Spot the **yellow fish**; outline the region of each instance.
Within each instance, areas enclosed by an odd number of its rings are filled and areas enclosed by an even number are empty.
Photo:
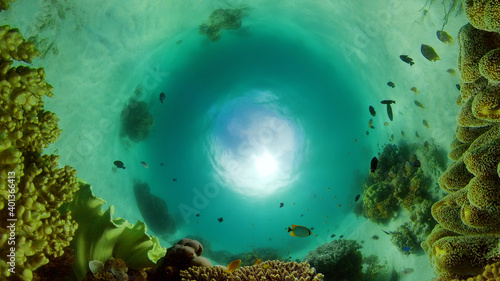
[[[405,133],[406,132],[402,131],[401,132],[402,137],[405,137]]]
[[[427,127],[427,128],[431,128],[430,127],[429,123],[425,120],[423,120],[423,125]]]
[[[385,127],[386,126],[387,126],[391,125],[387,122],[384,122]]]
[[[254,264],[255,265],[257,265],[261,263],[263,261],[259,258]]]
[[[369,128],[371,128],[373,125],[373,119],[370,119],[369,122],[368,126],[369,124]]]
[[[454,76],[456,73],[456,72],[453,68],[449,68],[448,70],[447,68],[447,72],[451,74],[450,75]]]
[[[416,87],[412,87],[410,90],[414,92],[416,94],[420,93],[419,92],[417,88]]]
[[[414,100],[414,104],[418,107],[422,108],[424,111],[426,109],[424,105],[420,102],[416,100]]]
[[[312,233],[310,229],[304,226],[296,225],[292,224],[292,227],[288,227],[288,231],[292,237],[307,237],[311,235]]]
[[[262,269],[263,267],[265,269],[270,267],[270,265],[269,264],[266,264],[262,265]]]
[[[241,264],[241,260],[239,259],[233,261],[228,265],[226,266],[227,270],[225,270],[226,272],[231,273],[235,271]]]

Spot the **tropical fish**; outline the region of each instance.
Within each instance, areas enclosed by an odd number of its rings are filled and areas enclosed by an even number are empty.
[[[160,166],[165,166],[165,163],[161,162],[163,163],[160,163]]]
[[[393,121],[393,115],[392,108],[390,104],[387,104],[387,113],[390,120]]]
[[[311,227],[310,229],[311,231],[314,230],[314,227]]]
[[[385,127],[386,126],[387,126],[391,125],[387,122],[384,122]]]
[[[149,168],[149,166],[146,162],[142,161],[141,160],[141,165],[145,168]]]
[[[263,261],[259,258],[254,264],[255,265],[257,265],[261,263]]]
[[[415,135],[416,137],[420,137],[418,131],[415,131]]]
[[[369,126],[370,129],[373,125],[373,119],[370,119],[368,124]]]
[[[427,127],[428,128],[430,128],[430,126],[428,122],[429,121],[423,120],[423,125]]]
[[[116,161],[114,161],[114,165],[118,168],[120,168],[124,169],[127,167],[125,167],[123,162],[118,160]]]
[[[338,204],[337,207],[342,207],[342,205],[340,204]]]
[[[307,237],[311,235],[312,233],[310,229],[304,226],[301,226],[292,224],[292,227],[288,227],[288,231],[292,237]]]
[[[383,100],[382,99],[381,104],[394,104],[397,103],[393,100]]]
[[[404,248],[404,252],[409,252],[410,248],[409,246],[408,246]]]
[[[387,85],[392,88],[395,88],[395,83],[391,81],[390,81],[386,83],[388,84]]]
[[[391,235],[391,233],[382,229],[381,229],[385,234],[390,235]]]
[[[225,267],[228,268],[224,271],[230,273],[231,273],[235,271],[241,264],[241,259],[238,259],[233,261]]]
[[[393,143],[395,139],[395,138],[393,134],[391,134],[391,137],[390,139]]]
[[[405,275],[406,275],[410,274],[414,272],[414,269],[412,268],[406,268],[401,272]]]
[[[404,62],[410,65],[411,67],[414,64],[413,59],[407,55],[400,55],[400,59]]]
[[[282,201],[279,206],[281,209],[284,205],[284,203]]]
[[[456,72],[453,68],[448,68],[450,69],[447,69],[448,74],[449,72],[453,77],[456,73]]]
[[[456,84],[456,88],[460,91],[461,87],[460,88],[460,84]]]
[[[416,100],[414,100],[414,104],[418,107],[419,107],[425,110],[426,109],[424,105],[420,102]]]
[[[356,203],[360,198],[361,195],[359,193],[357,196],[356,194],[355,201]]]
[[[219,223],[223,222],[223,218],[221,217],[217,219]]]
[[[175,182],[177,182],[177,178],[175,178],[171,179]]]
[[[369,136],[369,131],[366,131],[366,135]]]
[[[414,92],[416,94],[420,93],[419,92],[417,88],[416,87],[412,87],[410,90]]]
[[[379,238],[379,236],[375,235],[373,235],[372,238],[374,240],[378,240]]]
[[[372,174],[373,173],[376,171],[378,163],[378,161],[377,157],[373,157],[371,161],[371,166],[370,170]]]
[[[200,214],[198,213],[197,212],[196,217],[200,217]]]
[[[437,38],[442,42],[449,45],[453,44],[453,38],[446,32],[442,30],[437,30],[436,33]]]
[[[340,235],[339,238],[340,239],[344,237],[344,235]]]
[[[268,264],[264,264],[263,263],[262,268],[266,269],[270,267],[270,265]]]
[[[355,143],[358,143],[358,141],[355,137],[354,139]]]
[[[436,61],[441,59],[432,47],[428,45],[422,44],[421,47],[421,52],[424,57],[430,61]]]
[[[372,116],[375,117],[376,116],[376,112],[373,107],[373,106],[370,105],[369,107],[369,111]]]
[[[405,137],[405,133],[402,129],[401,133],[402,137]]]
[[[329,237],[333,238],[337,235],[333,234]]]
[[[161,94],[160,92],[159,99],[162,104],[164,100],[165,100],[166,96],[163,92]]]

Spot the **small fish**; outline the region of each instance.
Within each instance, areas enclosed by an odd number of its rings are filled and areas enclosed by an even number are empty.
[[[295,202],[290,205],[293,206],[296,204],[296,203]]]
[[[410,248],[409,246],[404,248],[404,252],[409,252]]]
[[[262,268],[266,269],[271,267],[270,266],[269,264],[265,264],[261,266],[263,267]]]
[[[405,137],[405,133],[402,129],[401,133],[402,137]]]
[[[160,166],[165,166],[165,163],[160,163]]]
[[[442,42],[446,44],[452,45],[454,42],[453,43],[453,38],[446,32],[442,30],[437,30],[436,33],[437,38]]]
[[[165,100],[166,96],[163,92],[161,94],[160,92],[159,99],[162,104],[164,100]]]
[[[391,137],[390,139],[393,143],[395,139],[395,138],[393,134],[391,134]]]
[[[309,228],[312,230],[310,231],[314,230],[314,227]]]
[[[375,117],[376,116],[376,112],[374,108],[372,108],[374,107],[370,105],[369,107],[369,111],[372,116]]]
[[[390,235],[391,235],[391,233],[386,231],[382,229],[381,229],[385,234]]]
[[[355,201],[356,203],[360,198],[361,195],[359,193],[357,196],[356,194]]]
[[[373,119],[370,119],[368,124],[369,126],[370,129],[373,125]]]
[[[340,235],[339,238],[340,239],[344,237],[344,235]]]
[[[288,229],[287,229],[291,236],[296,237],[307,237],[311,235],[312,233],[310,229],[304,226],[296,225],[292,224],[292,227],[288,227]]]
[[[418,107],[422,108],[424,111],[426,109],[424,105],[420,102],[418,100],[414,100],[414,104]]]
[[[456,88],[460,91],[461,87],[460,88],[460,84],[456,84]]]
[[[416,132],[415,130],[415,133],[416,137],[420,137],[417,130]]]
[[[120,168],[124,169],[127,167],[125,167],[123,162],[118,160],[116,161],[114,161],[114,165],[118,168]]]
[[[379,236],[375,235],[374,234],[371,238],[374,240],[378,240],[379,238]]]
[[[366,135],[369,136],[369,131],[366,131]]]
[[[177,178],[175,178],[171,179],[175,182],[177,182]]]
[[[223,218],[221,217],[217,219],[219,223],[223,222]]]
[[[373,125],[369,128],[374,129],[375,129],[375,127]]]
[[[423,125],[428,128],[430,128],[430,126],[428,122],[429,121],[423,120]]]
[[[281,208],[285,205],[284,204],[282,201],[279,205],[279,208]]]
[[[300,217],[303,217],[304,215],[305,214],[301,214]]]
[[[401,272],[405,275],[406,275],[410,274],[414,272],[414,269],[412,268],[406,268]]]
[[[447,72],[451,75],[453,76],[456,75],[456,71],[452,68],[448,68],[450,69],[447,69]]]
[[[381,104],[394,104],[397,103],[393,100],[383,100],[382,99]]]
[[[241,264],[241,259],[238,259],[233,261],[225,267],[228,268],[225,271],[225,272],[230,273],[234,272]]]
[[[176,43],[176,45],[179,45],[183,43],[183,40],[178,40]]]
[[[390,120],[393,121],[393,115],[392,108],[390,104],[387,104],[387,113]]]
[[[342,207],[342,205],[340,204],[338,204],[337,207]]]
[[[407,55],[400,55],[400,59],[404,62],[410,65],[411,67],[414,64],[413,59]]]
[[[314,237],[318,237],[318,234],[315,234]]]
[[[410,90],[414,92],[416,94],[420,93],[419,92],[417,88],[416,87],[412,87]]]
[[[254,264],[255,265],[257,265],[261,263],[263,261],[259,258]]]
[[[378,161],[377,157],[373,157],[371,161],[371,167],[370,169],[371,173],[375,173],[376,169],[377,169]]]
[[[313,199],[317,198],[316,197],[316,195],[313,195]]]
[[[197,212],[196,217],[200,217],[200,214],[198,213]]]
[[[436,61],[441,59],[432,47],[428,45],[422,44],[421,47],[421,52],[424,57],[428,60],[431,61]]]
[[[384,122],[384,126],[389,126],[390,124],[388,122]]]
[[[395,88],[395,83],[391,81],[390,81],[386,83],[388,84],[387,85],[392,88]]]
[[[337,235],[333,234],[329,237],[333,238]]]
[[[149,166],[146,162],[142,161],[141,160],[141,164],[144,168],[148,169],[146,168],[149,168]]]
[[[355,137],[354,139],[355,143],[358,143],[358,141]]]

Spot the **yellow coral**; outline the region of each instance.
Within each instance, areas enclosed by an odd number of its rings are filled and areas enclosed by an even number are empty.
[[[488,32],[481,30],[479,30],[468,24],[463,26],[459,32],[460,53],[458,66],[461,77],[461,81],[468,83],[474,82],[476,80],[481,77],[478,65],[481,58],[489,51],[500,47],[500,34]]]
[[[257,265],[240,267],[232,273],[226,272],[222,267],[202,267],[194,266],[180,272],[181,280],[240,280],[244,281],[251,280],[323,280],[323,275],[319,273],[306,262],[299,263],[293,262],[271,261],[267,261]]]
[[[464,127],[458,126],[455,135],[458,140],[462,143],[470,143],[472,142],[478,137],[491,128],[490,126],[480,127]]]
[[[7,25],[0,27],[0,55],[3,60],[7,61],[11,59],[20,61],[24,61],[30,63],[31,59],[39,55],[38,51],[35,48],[32,44],[24,40],[19,32],[18,28],[12,29]],[[0,3],[0,11],[4,3],[9,2],[2,0]]]
[[[438,182],[441,188],[445,190],[450,192],[454,191],[459,190],[465,187],[474,176],[468,171],[466,166],[462,158],[456,162],[450,165],[446,171],[439,178]]]
[[[500,82],[500,48],[499,48],[492,50],[487,53],[480,59],[479,64],[479,70],[482,76],[483,76],[489,80],[494,82],[496,83]]]
[[[488,31],[500,32],[500,3],[496,0],[467,0],[463,2],[464,8],[466,15],[470,22],[475,28]]]
[[[463,154],[463,159],[468,171],[472,173],[476,176],[485,176],[496,175],[497,166],[500,161],[500,139],[496,138],[484,143],[478,147],[473,146],[474,142],[469,149]]]
[[[467,83],[463,81],[460,82],[460,94],[458,98],[457,99],[457,105],[462,106],[469,98],[473,97],[478,93],[482,92],[483,90],[487,88],[488,84],[488,80],[487,79],[483,77],[479,77],[479,78],[474,81],[475,82]]]
[[[487,126],[492,124],[492,122],[486,120],[480,119],[475,116],[474,115],[472,109],[473,99],[468,99],[464,104],[458,113],[457,120],[458,125],[464,127],[482,127]]]
[[[485,120],[493,122],[500,122],[500,86],[491,86],[486,89],[475,96],[472,105],[472,111],[475,117]]]

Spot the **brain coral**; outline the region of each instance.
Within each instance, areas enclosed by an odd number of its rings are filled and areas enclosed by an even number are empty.
[[[323,280],[323,275],[315,272],[317,271],[306,262],[299,263],[293,262],[271,261],[267,261],[257,265],[241,267],[231,273],[226,272],[223,267],[199,267],[197,266],[182,270],[180,274],[183,280],[214,280],[218,281],[233,280],[240,280],[244,281],[251,280],[319,280]]]
[[[17,30],[4,25],[0,30],[0,125],[0,183],[0,209],[1,213],[0,238],[0,267],[1,275],[27,280],[32,279],[32,271],[48,262],[48,257],[58,257],[64,253],[63,249],[69,245],[77,226],[70,213],[61,213],[57,210],[63,203],[71,201],[74,193],[78,188],[75,177],[76,171],[69,167],[58,168],[58,156],[50,155],[41,155],[42,150],[57,139],[60,133],[55,114],[43,110],[42,96],[52,97],[52,87],[45,82],[44,68],[34,69],[23,66],[11,67],[12,59],[29,62],[38,53],[31,44],[23,40]],[[10,272],[7,256],[11,246],[7,244],[9,233],[7,219],[6,203],[10,194],[15,195],[15,209],[9,209],[17,220],[16,225],[16,272]],[[7,183],[15,185],[14,192],[8,193]],[[9,175],[13,175],[14,182],[8,182]]]

